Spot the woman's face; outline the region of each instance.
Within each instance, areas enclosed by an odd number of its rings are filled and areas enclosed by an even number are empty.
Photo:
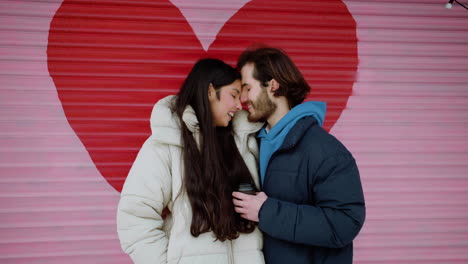
[[[241,80],[236,80],[231,84],[223,86],[219,89],[219,99],[216,93],[212,86],[210,86],[209,97],[214,122],[215,126],[226,127],[232,119],[236,112],[242,108],[240,100],[241,90]]]

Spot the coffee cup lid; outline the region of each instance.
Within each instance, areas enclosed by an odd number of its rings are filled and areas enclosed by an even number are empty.
[[[252,184],[248,183],[241,183],[240,185],[239,183],[239,188],[237,188],[241,191],[250,190],[254,190],[254,188]]]

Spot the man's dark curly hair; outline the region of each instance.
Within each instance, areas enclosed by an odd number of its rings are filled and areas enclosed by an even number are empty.
[[[290,109],[303,102],[305,98],[310,91],[310,87],[298,69],[293,62],[285,52],[277,48],[256,45],[249,48],[240,55],[237,64],[237,68],[239,72],[244,65],[252,63],[254,66],[253,77],[260,82],[263,87],[266,87],[268,82],[274,79],[279,84],[279,88],[275,91],[274,96],[285,96],[288,101]]]

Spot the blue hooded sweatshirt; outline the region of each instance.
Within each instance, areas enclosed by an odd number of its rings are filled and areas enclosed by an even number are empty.
[[[260,170],[261,182],[263,183],[265,176],[266,168],[271,157],[274,152],[279,149],[291,128],[295,125],[297,121],[306,116],[311,116],[316,119],[320,126],[322,126],[324,121],[326,110],[326,102],[310,101],[298,105],[291,109],[275,126],[271,128],[269,132],[266,131],[266,125],[261,129],[257,137],[260,138]]]

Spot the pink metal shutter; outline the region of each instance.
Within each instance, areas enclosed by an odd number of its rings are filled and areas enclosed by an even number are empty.
[[[116,232],[115,215],[121,186],[141,144],[150,133],[148,120],[152,105],[163,96],[174,93],[195,60],[203,56],[217,56],[234,65],[238,54],[252,42],[257,41],[284,48],[294,60],[312,86],[313,92],[310,99],[327,101],[329,107],[325,126],[352,151],[359,165],[367,202],[367,221],[355,244],[355,263],[426,263],[468,263],[468,142],[466,138],[468,122],[468,11],[455,4],[451,10],[444,9],[445,1],[426,0],[373,2],[354,1],[213,1],[122,1],[2,1],[0,6],[0,263],[132,263],[120,248]]]

